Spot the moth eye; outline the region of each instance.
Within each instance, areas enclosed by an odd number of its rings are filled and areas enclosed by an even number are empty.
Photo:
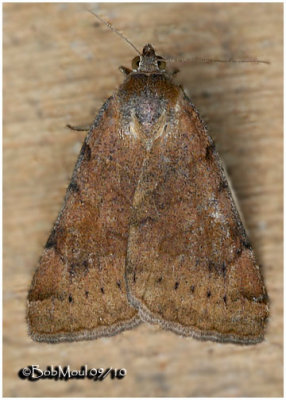
[[[165,70],[166,68],[166,62],[163,60],[158,60],[157,63],[160,70]]]
[[[137,69],[139,68],[140,60],[140,56],[136,56],[132,61],[132,69]]]

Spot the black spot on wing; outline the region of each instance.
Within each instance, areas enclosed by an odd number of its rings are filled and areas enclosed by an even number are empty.
[[[248,249],[251,249],[252,247],[250,242],[247,237],[246,239],[242,240],[241,245],[242,243],[242,246]]]
[[[207,146],[205,152],[205,157],[208,161],[209,160],[212,158],[213,153],[215,149],[215,145],[213,141],[212,143]]]
[[[57,241],[56,238],[56,232],[57,232],[55,228],[52,229],[54,230],[52,230],[48,239],[46,243],[45,248],[48,249],[56,246]]]
[[[68,188],[69,192],[73,192],[77,193],[81,190],[80,189],[78,185],[77,182],[72,180],[69,185]]]
[[[81,150],[80,155],[82,158],[82,160],[86,161],[90,161],[91,157],[91,149],[89,145],[85,142],[84,142],[82,147]]]
[[[218,190],[220,192],[221,192],[226,189],[228,188],[228,184],[226,179],[224,178],[222,178],[219,185]]]

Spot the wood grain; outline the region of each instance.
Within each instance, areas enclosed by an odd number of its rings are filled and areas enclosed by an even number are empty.
[[[104,100],[117,88],[123,78],[118,70],[119,65],[129,66],[135,51],[87,12],[84,4],[5,4],[3,8],[4,74],[4,133],[3,137],[4,153],[4,336],[3,359],[4,370],[3,395],[11,397],[167,396],[204,397],[269,397],[282,396],[283,357],[282,172],[283,6],[278,3],[235,4],[219,3],[98,4],[93,8],[132,40],[140,49],[150,41],[160,55],[187,59],[193,57],[254,57],[271,60],[271,65],[255,64],[194,64],[185,62],[178,65],[181,71],[177,79],[184,87],[199,110],[226,164],[258,258],[262,265],[271,303],[271,314],[265,342],[256,346],[244,347],[196,341],[190,338],[183,338],[154,326],[143,324],[137,328],[114,337],[88,342],[55,345],[35,343],[28,337],[25,319],[26,294],[36,264],[62,202],[84,135],[64,128],[66,124],[86,124],[92,121]],[[44,379],[36,384],[17,378],[19,369],[31,364],[38,364],[43,368],[49,365],[69,365],[76,370],[81,366],[126,368],[129,374],[121,381],[106,380],[100,383],[89,380],[52,381]]]

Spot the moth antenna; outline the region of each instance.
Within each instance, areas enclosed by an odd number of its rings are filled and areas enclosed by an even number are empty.
[[[164,58],[166,61],[171,62],[181,62],[200,63],[209,63],[207,64],[214,63],[256,63],[271,64],[270,61],[266,60],[259,60],[255,58],[251,59],[218,59],[198,58],[189,59],[169,58]]]
[[[130,40],[120,32],[114,28],[111,24],[103,19],[97,14],[93,11],[91,10],[87,10],[99,20],[106,25],[109,29],[115,33],[125,41],[140,55],[142,54],[140,52]]]

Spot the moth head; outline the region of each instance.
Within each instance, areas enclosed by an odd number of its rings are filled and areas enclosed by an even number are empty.
[[[144,46],[142,53],[140,56],[136,56],[132,61],[132,69],[133,71],[149,73],[160,72],[164,72],[166,69],[166,61],[161,56],[157,56],[153,47],[149,44],[148,44]]]

